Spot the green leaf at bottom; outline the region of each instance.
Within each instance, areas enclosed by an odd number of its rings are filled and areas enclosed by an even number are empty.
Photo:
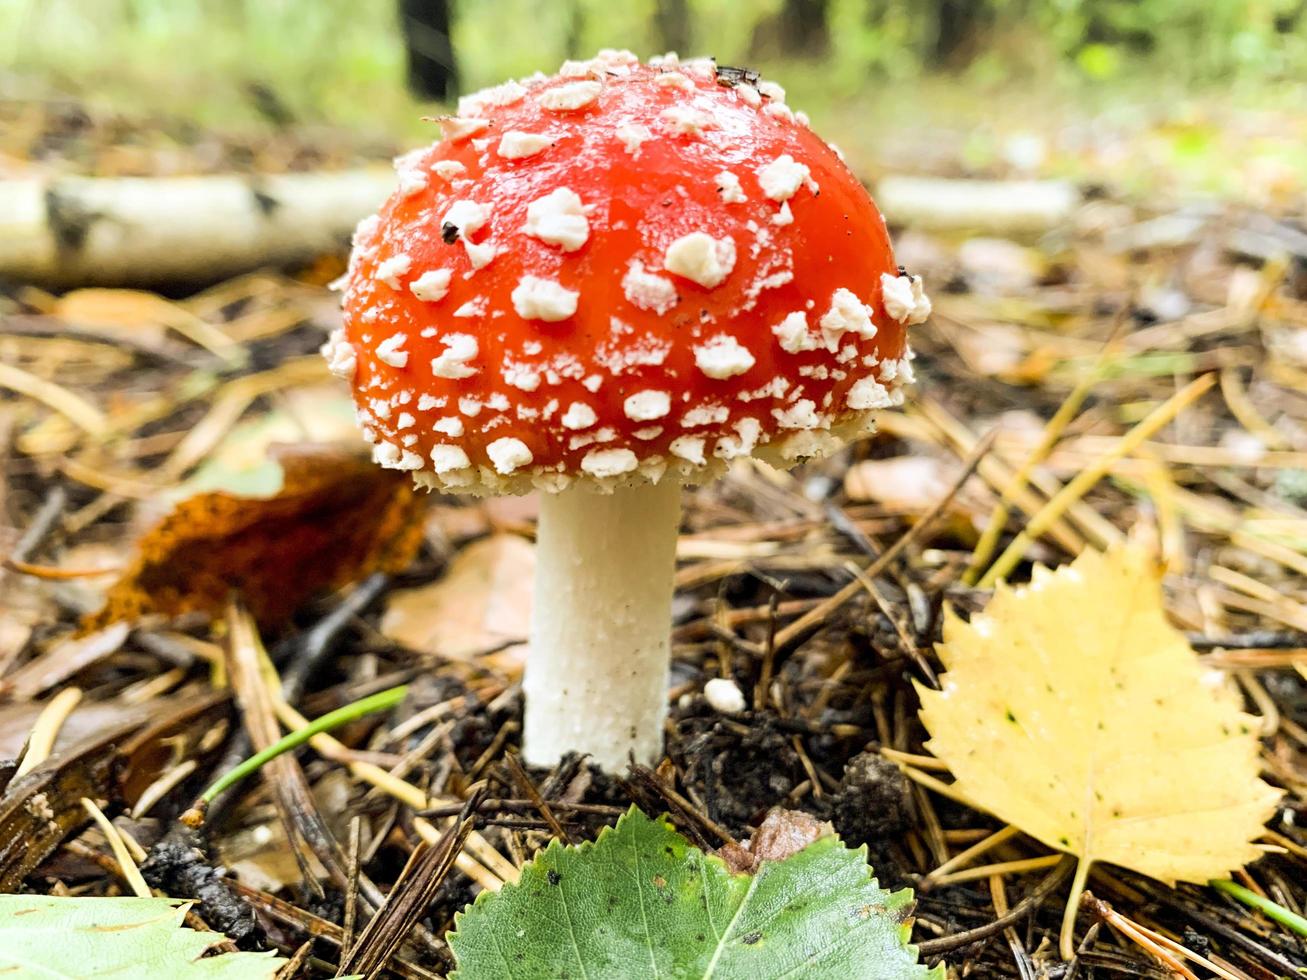
[[[224,939],[223,934],[180,928],[188,904],[166,898],[79,898],[25,895],[0,895],[0,978],[53,980],[85,980],[110,977],[125,980],[271,980],[286,961],[270,954],[239,952],[202,958],[203,952]]]
[[[778,980],[783,977],[811,980],[909,980],[943,976],[918,964],[915,949],[908,945],[912,894],[907,890],[891,893],[878,887],[866,862],[865,849],[849,850],[835,837],[823,837],[783,862],[765,863],[755,875],[732,874],[721,861],[692,847],[663,820],[651,820],[634,808],[592,843],[567,848],[556,841],[523,870],[520,881],[495,894],[483,893],[470,908],[456,917],[456,930],[447,937],[458,964],[456,980],[700,980]]]

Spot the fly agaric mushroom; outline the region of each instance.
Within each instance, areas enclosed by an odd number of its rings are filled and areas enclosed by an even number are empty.
[[[642,64],[629,52],[606,51],[590,62],[567,62],[557,76],[511,81],[460,100],[458,115],[442,120],[443,140],[398,159],[399,189],[356,233],[344,298],[344,325],[323,348],[333,372],[351,381],[362,429],[383,466],[412,471],[418,484],[448,492],[485,495],[541,490],[532,640],[525,675],[524,755],[532,764],[551,765],[570,749],[586,753],[607,770],[659,757],[666,708],[673,573],[681,486],[715,479],[732,460],[751,455],[783,467],[826,454],[872,427],[871,412],[900,403],[911,374],[905,328],[930,314],[919,280],[896,267],[880,212],[838,154],[785,105],[783,89],[748,72],[667,56]]]

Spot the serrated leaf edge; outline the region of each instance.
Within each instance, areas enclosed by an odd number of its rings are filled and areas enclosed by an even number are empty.
[[[687,852],[695,852],[706,862],[713,862],[730,876],[737,878],[756,877],[762,867],[780,865],[786,861],[766,861],[753,873],[732,871],[719,856],[703,851],[678,832],[665,813],[651,818],[633,803],[614,824],[604,826],[593,841],[584,841],[576,845],[567,845],[557,838],[552,839],[547,846],[522,868],[522,872],[538,869],[539,862],[556,852],[569,850],[583,856],[609,835],[618,832],[630,819],[641,819],[660,826],[686,842]],[[919,948],[910,942],[914,922],[915,896],[910,888],[884,892],[890,901],[906,896],[903,906],[906,911],[899,927],[899,938],[905,949],[919,960]],[[839,846],[861,858],[866,871],[868,883],[877,889],[881,888],[872,868],[867,862],[867,844],[849,849],[836,834],[832,833],[811,842],[791,857],[817,846]],[[470,905],[455,913],[452,927],[445,936],[452,950],[452,940],[457,936],[461,919],[484,901],[493,901],[496,895],[523,887],[519,878],[518,882],[508,883],[497,892],[481,891]],[[942,962],[925,974],[931,980],[942,980],[946,976]],[[457,968],[449,973],[449,980],[460,980]],[[887,905],[886,911],[891,913],[899,911]]]

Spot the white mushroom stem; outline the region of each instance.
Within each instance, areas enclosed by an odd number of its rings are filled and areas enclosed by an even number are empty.
[[[558,494],[542,494],[538,528],[531,646],[524,678],[525,712],[523,743],[525,761],[533,765],[552,766],[569,750],[586,753],[607,772],[623,770],[631,753],[639,763],[651,764],[661,756],[667,701],[674,562],[680,511],[680,484],[672,478],[656,484],[619,488],[609,495],[574,486]]]

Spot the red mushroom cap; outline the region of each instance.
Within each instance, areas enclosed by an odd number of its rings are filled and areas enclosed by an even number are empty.
[[[352,379],[361,422],[380,464],[413,471],[421,483],[471,492],[561,489],[579,477],[605,486],[675,473],[689,481],[705,480],[736,456],[755,454],[784,465],[829,451],[870,426],[869,412],[901,402],[900,384],[911,379],[905,328],[930,313],[918,280],[899,274],[882,217],[852,172],[785,102],[780,87],[706,61],[678,63],[673,56],[643,66],[627,52],[604,52],[595,61],[565,64],[560,75],[508,83],[460,100],[459,116],[444,120],[444,140],[397,160],[401,187],[357,232],[344,301],[344,328],[323,348],[335,372]]]

